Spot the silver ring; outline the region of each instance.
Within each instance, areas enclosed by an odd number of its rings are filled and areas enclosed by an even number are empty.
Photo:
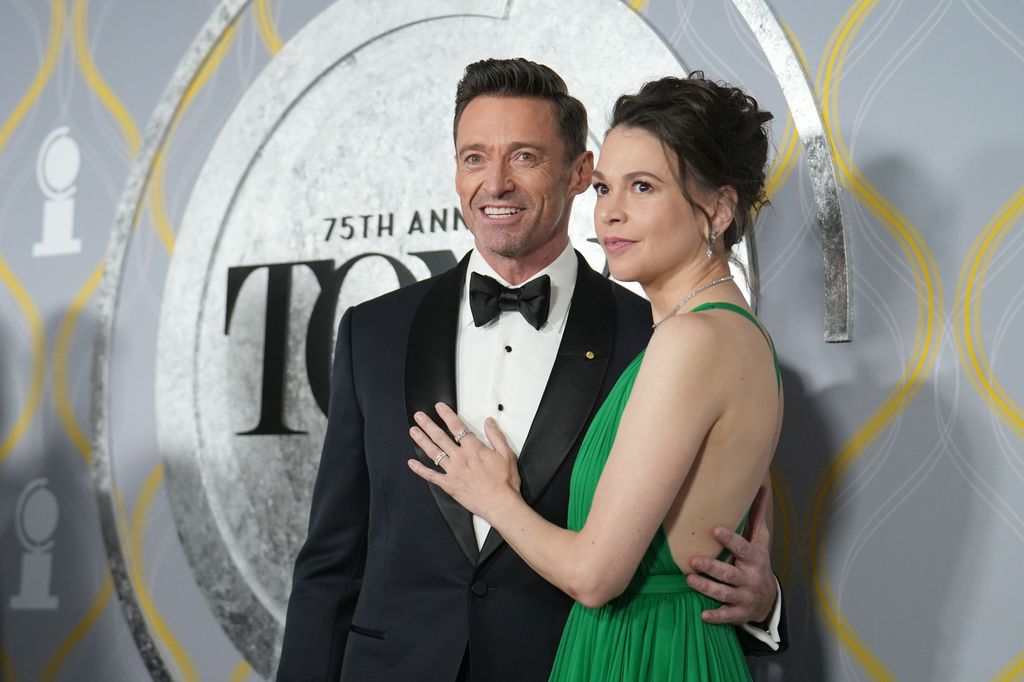
[[[471,431],[467,429],[463,429],[453,436],[454,442],[459,446],[461,439],[471,434]]]
[[[441,451],[433,461],[435,466],[439,466],[441,461],[445,458],[449,456],[445,451]]]

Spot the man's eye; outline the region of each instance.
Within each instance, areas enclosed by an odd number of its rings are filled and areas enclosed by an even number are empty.
[[[463,163],[470,165],[476,165],[482,161],[481,155],[477,154],[470,154],[463,158]]]
[[[535,155],[529,152],[523,151],[516,154],[516,160],[524,162],[532,162],[536,159]]]

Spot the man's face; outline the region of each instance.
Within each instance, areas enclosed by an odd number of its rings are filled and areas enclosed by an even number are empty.
[[[589,152],[567,164],[565,145],[559,135],[553,104],[544,100],[532,98],[481,96],[472,100],[463,111],[456,131],[456,189],[460,196],[463,215],[482,255],[517,261],[538,261],[542,267],[560,253],[567,242],[572,198],[589,187],[592,158]]]

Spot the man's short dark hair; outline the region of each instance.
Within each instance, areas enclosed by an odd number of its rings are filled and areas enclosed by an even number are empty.
[[[516,97],[530,97],[545,100],[552,103],[558,128],[566,150],[566,163],[570,163],[586,150],[587,116],[585,108],[579,100],[571,96],[563,79],[550,67],[521,58],[506,59],[485,59],[468,65],[457,87],[453,134],[457,134],[458,125],[462,114],[469,102],[479,96]]]

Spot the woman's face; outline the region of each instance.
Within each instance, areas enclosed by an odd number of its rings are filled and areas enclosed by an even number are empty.
[[[705,258],[707,221],[698,207],[692,205],[683,194],[677,179],[678,163],[673,152],[665,147],[654,135],[640,129],[616,127],[606,137],[593,177],[597,198],[595,209],[595,227],[600,242],[605,251],[611,274],[620,281],[636,281],[646,286],[655,285],[698,258]]]

